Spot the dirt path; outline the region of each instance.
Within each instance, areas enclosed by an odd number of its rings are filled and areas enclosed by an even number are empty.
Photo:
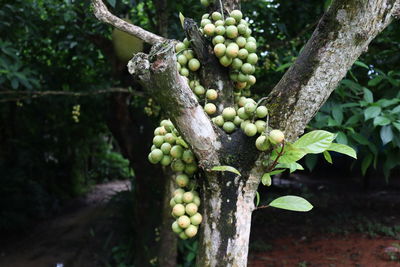
[[[28,236],[7,246],[4,250],[0,252],[0,267],[46,267],[55,266],[59,267],[66,266],[98,266],[99,259],[96,259],[94,251],[92,251],[93,231],[92,227],[98,218],[103,217],[105,203],[117,192],[129,189],[129,181],[116,181],[105,184],[96,185],[86,197],[82,199],[77,199],[70,209],[71,211],[66,213],[61,216],[39,226]]]

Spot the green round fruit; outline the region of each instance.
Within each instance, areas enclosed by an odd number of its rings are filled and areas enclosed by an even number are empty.
[[[181,54],[179,56],[178,54],[177,60],[181,65],[182,66],[186,65],[188,61],[188,60],[185,55]]]
[[[201,22],[201,27],[203,27],[203,29],[206,25],[211,24],[212,24],[211,20],[209,19],[202,19]]]
[[[256,125],[252,123],[248,123],[245,127],[244,130],[245,134],[250,137],[256,135],[257,133],[257,129]]]
[[[251,103],[247,102],[249,103],[246,103],[244,107],[245,111],[247,114],[251,115],[255,112],[256,108],[256,104],[249,102]]]
[[[189,75],[189,70],[188,69],[183,67],[184,68],[181,68],[180,72],[179,70],[180,75],[185,76],[183,77],[188,77]]]
[[[240,97],[239,102],[238,100],[238,104],[241,108],[242,106],[243,108],[246,103],[246,97],[242,97],[244,96]]]
[[[181,232],[180,234],[179,232],[179,236],[178,234],[179,238],[181,238],[183,240],[185,240],[189,238],[185,233],[186,232]],[[201,2],[205,1],[208,2],[208,0],[201,0]]]
[[[179,188],[175,190],[174,189],[173,196],[176,196],[178,194],[182,194],[182,196],[185,192],[185,190],[181,188]]]
[[[175,49],[176,53],[178,53],[184,50],[185,48],[186,50],[186,45],[182,42],[180,42],[175,45]]]
[[[231,26],[236,24],[236,20],[235,19],[231,17],[227,17],[225,20],[225,25],[227,26]]]
[[[155,161],[152,156],[150,152],[148,155],[148,159],[150,163],[155,164],[159,163],[157,162],[159,161]]]
[[[189,214],[187,215],[191,216],[197,213],[198,209],[198,206],[194,203],[190,203],[188,204],[187,204],[185,208],[186,214]]]
[[[185,43],[186,48],[189,48],[190,46],[190,41],[185,37],[183,41],[184,45]]]
[[[163,143],[160,148],[164,154],[169,155],[170,151],[172,147],[170,143]]]
[[[247,85],[247,83],[246,82],[242,82],[238,81],[240,82],[235,83],[235,88],[239,90],[244,89]]]
[[[251,42],[256,43],[256,39],[255,38],[250,36],[250,37],[247,38],[247,42]]]
[[[247,62],[253,65],[255,65],[258,61],[258,57],[256,53],[250,53],[247,58]]]
[[[190,218],[188,216],[184,215],[178,218],[177,222],[179,226],[180,227],[184,229],[187,229],[185,228],[189,227],[190,223]]]
[[[225,31],[225,27],[221,25],[222,26],[216,26],[215,30],[215,34],[218,36],[224,37],[221,35],[224,35],[226,30]]]
[[[242,35],[246,34],[247,29],[247,25],[241,23],[241,25],[240,23],[237,27],[238,29],[238,33]]]
[[[194,194],[193,193],[189,191],[190,192],[186,192],[183,194],[183,198],[182,199],[184,203],[189,203],[193,202],[194,198]]]
[[[215,33],[215,28],[214,24],[210,24],[212,23],[205,25],[203,29],[204,33],[208,36],[213,36]]]
[[[185,234],[189,237],[187,238],[191,238],[193,237],[197,234],[198,230],[198,228],[196,226],[192,225],[191,225],[186,229],[185,230]]]
[[[195,158],[193,152],[190,150],[186,150],[183,152],[182,159],[185,163],[191,163],[195,161]]]
[[[207,13],[206,13],[202,15],[202,19],[207,19],[211,16]]]
[[[171,149],[170,154],[172,157],[178,159],[182,157],[183,151],[183,147],[179,145],[174,145]]]
[[[228,67],[232,62],[232,58],[228,57],[225,55],[223,56],[219,59],[220,64],[224,66],[224,67]]]
[[[243,60],[245,60],[248,56],[249,53],[248,52],[245,48],[241,48],[238,52],[238,57]]]
[[[223,44],[225,42],[225,38],[223,36],[219,35],[218,35],[214,37],[212,41],[212,42],[214,46],[218,44]],[[226,47],[224,45],[225,49],[224,52],[225,54]],[[217,32],[218,28],[218,26],[216,30]]]
[[[226,47],[230,44],[234,42],[233,41],[229,39],[226,39],[224,43]]]
[[[176,140],[175,136],[171,133],[167,133],[164,137],[164,140],[170,144],[172,145],[174,144]]]
[[[191,224],[196,226],[200,224],[202,221],[202,215],[200,213],[196,213],[196,214],[190,217]]]
[[[236,81],[237,81],[238,74],[235,72],[231,72],[229,75],[231,80]],[[232,62],[233,64],[233,61]]]
[[[243,16],[242,12],[239,10],[233,10],[230,14],[230,16],[234,18],[238,24],[240,22]]]
[[[217,21],[222,19],[222,14],[218,12],[216,12],[216,11],[212,13],[211,16],[214,21]]]
[[[183,202],[183,198],[182,200],[183,196],[183,193],[177,193],[174,197],[174,199],[173,197],[175,203],[178,204],[182,204]]]
[[[186,164],[184,170],[185,173],[189,175],[193,175],[198,169],[196,163],[192,163],[190,164]]]
[[[163,155],[165,156],[161,159],[160,164],[163,166],[167,166],[171,164],[172,160],[172,158],[168,155]]]
[[[162,120],[160,123],[160,125],[164,127],[168,132],[171,132],[174,128],[175,130],[175,128],[172,122],[168,119],[169,120]]]
[[[208,7],[210,3],[209,0],[200,0],[200,2],[203,6]]]
[[[222,20],[217,20],[217,22],[216,20],[214,24],[216,27],[220,26],[224,26],[225,24],[226,23]]]
[[[250,37],[251,37],[252,30],[249,28],[247,28],[246,31],[245,35],[244,33],[243,36],[247,38]]]
[[[245,74],[252,74],[253,70],[253,66],[249,63],[244,63],[241,68],[241,71]]]
[[[220,43],[219,43],[214,46],[214,52],[216,56],[220,58],[224,56],[226,51],[226,47],[224,44]]]
[[[236,127],[234,123],[229,121],[227,123],[226,121],[223,125],[223,130],[227,133],[231,133],[235,131]]]
[[[192,90],[194,90],[195,86],[196,86],[200,85],[199,81],[195,80],[193,80],[189,82],[189,85]]]
[[[153,140],[153,144],[158,148],[161,147],[161,146],[164,142],[164,136],[156,135],[158,136],[154,136]]]
[[[216,104],[211,103],[207,103],[204,107],[205,112],[209,115],[211,115],[215,113],[217,109],[215,105]]]
[[[194,58],[194,51],[190,49],[186,50],[183,52],[183,55],[188,59],[186,60],[190,60]]]
[[[161,158],[162,160],[164,154],[163,153],[160,149],[155,149],[150,153],[152,160],[152,162],[157,162],[161,161]]]
[[[251,42],[248,41],[245,46],[245,49],[250,53],[252,53],[256,52],[257,45],[255,44],[257,43]]]
[[[218,98],[218,94],[216,90],[214,89],[208,89],[206,92],[206,96],[208,100],[216,100]]]
[[[255,144],[257,149],[261,151],[267,151],[269,148],[269,143],[266,137],[262,135],[260,136],[256,139],[256,140]]]
[[[194,58],[193,58],[189,60],[188,66],[191,71],[197,71],[200,67],[200,63],[198,59]]]
[[[255,123],[255,124],[257,128],[257,132],[260,134],[264,132],[266,127],[266,122],[262,120],[257,120]]]
[[[226,35],[228,38],[235,39],[238,35],[238,30],[236,26],[232,25],[226,27]]]
[[[220,115],[218,115],[218,116],[213,119],[215,119],[214,122],[217,126],[222,127],[225,121],[224,120],[222,116]]]
[[[164,135],[168,132],[166,130],[162,125],[161,127],[157,127],[154,132],[154,135]]]
[[[195,195],[193,202],[194,203],[199,207],[201,203],[200,197],[197,195]]]
[[[240,70],[243,64],[242,60],[241,60],[238,58],[234,58],[231,65],[232,69],[236,70]]]
[[[182,68],[179,62],[177,62],[177,69],[179,73],[181,69]]]
[[[189,179],[188,175],[184,174],[180,174],[176,176],[176,182],[179,187],[186,187],[189,183]]]
[[[232,107],[228,107],[226,108],[222,111],[222,115],[225,121],[233,121],[236,115],[236,110]]]
[[[157,148],[154,144],[151,146],[151,151],[152,151]]]
[[[249,78],[248,75],[241,72],[239,72],[238,77],[238,81],[241,82],[247,82]]]
[[[172,212],[175,216],[179,217],[185,214],[185,206],[182,204],[176,204],[173,208]]]
[[[203,86],[199,85],[195,87],[194,92],[196,95],[203,95],[205,92],[205,90]]]
[[[245,38],[241,36],[240,36],[236,38],[236,42],[239,47],[241,48],[245,47],[246,43],[246,38]]]
[[[172,227],[173,232],[178,234],[182,232],[183,230],[183,229],[179,227],[178,223],[175,221],[172,223],[171,229]]]
[[[236,126],[239,127],[243,120],[243,118],[242,120],[239,116],[235,116],[234,120],[233,121]]]
[[[243,131],[244,131],[244,130],[247,125],[248,124],[252,122],[249,120],[245,120],[241,123],[240,127]]]
[[[275,144],[282,143],[284,139],[284,135],[282,131],[278,130],[272,130],[269,134],[269,139],[272,144]]]
[[[172,170],[176,172],[180,172],[185,170],[185,166],[186,167],[184,162],[180,160],[174,160],[171,164],[171,166]]]
[[[249,75],[248,84],[251,86],[255,84],[256,83],[256,79],[255,76],[251,75]]]
[[[177,204],[174,200],[174,197],[170,199],[170,205],[172,209],[176,204]]]
[[[258,106],[256,110],[256,116],[259,118],[264,118],[268,115],[268,111],[267,107],[263,106]]]

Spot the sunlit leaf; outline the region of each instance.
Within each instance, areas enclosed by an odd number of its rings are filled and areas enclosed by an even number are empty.
[[[339,153],[347,155],[353,158],[357,159],[356,151],[352,148],[349,146],[343,144],[333,143],[332,143],[327,150],[329,151],[333,151]]]
[[[289,196],[286,196],[280,197],[272,201],[269,205],[269,206],[281,209],[304,212],[310,211],[313,207],[308,201],[301,197],[288,195]]]

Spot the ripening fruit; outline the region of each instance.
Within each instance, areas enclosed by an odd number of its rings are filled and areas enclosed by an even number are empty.
[[[197,195],[195,195],[193,202],[195,204],[199,207],[201,203],[200,197]]]
[[[193,237],[197,234],[198,230],[198,227],[193,225],[190,225],[186,230],[185,228],[185,233],[189,238]]]
[[[208,89],[206,92],[206,96],[208,100],[216,100],[218,96],[218,94],[216,90],[214,89]]]
[[[202,221],[202,215],[199,213],[198,213],[194,214],[194,215],[190,217],[191,224],[196,226],[200,224]]]
[[[176,196],[178,194],[182,194],[182,196],[185,192],[185,190],[181,188],[176,189],[173,193],[173,196]]]
[[[189,183],[189,179],[188,175],[184,174],[180,174],[176,176],[176,182],[179,187],[186,187]]]
[[[241,108],[242,106],[243,108],[246,103],[246,97],[242,97],[244,96],[240,97],[239,102],[238,100],[238,104]]]
[[[260,134],[265,131],[266,126],[266,122],[262,120],[257,120],[255,123],[255,124],[257,128],[257,132]]]
[[[237,81],[237,76],[239,75],[235,72],[231,72],[229,75],[231,80],[233,81]]]
[[[245,88],[247,85],[247,83],[245,82],[239,82],[235,83],[235,88],[240,90]]]
[[[158,148],[161,147],[161,146],[164,142],[164,136],[156,135],[158,136],[154,136],[153,140],[153,144]]]
[[[184,203],[189,203],[193,202],[194,198],[194,194],[193,193],[189,191],[190,192],[185,192],[183,195],[182,199]]]
[[[216,44],[214,48],[214,52],[216,56],[220,58],[224,56],[226,51],[226,46],[224,44],[220,43],[218,44]]]
[[[154,149],[154,150],[150,152],[150,155],[152,159],[152,162],[157,162],[161,161],[161,160],[163,157],[163,152],[159,149]]]
[[[165,135],[167,132],[164,126],[160,126],[162,127],[157,127],[154,132],[154,135]]]
[[[252,74],[253,72],[253,66],[249,63],[244,63],[241,68],[241,71],[246,74]]]
[[[224,67],[228,67],[232,62],[232,58],[230,58],[225,55],[221,57],[219,61]]]
[[[236,20],[235,19],[231,17],[227,17],[225,20],[225,25],[228,26],[234,25],[236,24]]]
[[[212,42],[214,46],[218,44],[223,44],[225,42],[225,38],[223,37],[224,36],[219,35],[215,36],[212,40]],[[218,31],[218,27],[220,27],[219,25],[216,29],[216,31]],[[225,27],[224,30],[225,32]],[[224,52],[225,54],[225,49]]]
[[[246,83],[248,80],[248,75],[241,72],[239,72],[238,77],[239,78],[237,78],[239,82],[241,82]]]
[[[187,48],[190,46],[190,41],[186,38],[184,38],[183,42]]]
[[[175,49],[176,53],[178,53],[183,50],[187,48],[186,47],[184,43],[182,42],[180,42],[176,44]]]
[[[188,60],[187,60],[186,56],[183,55],[183,54],[179,54],[181,55],[178,55],[177,60],[182,66],[186,65]]]
[[[182,232],[183,230],[183,229],[179,227],[178,223],[175,221],[172,223],[171,229],[172,227],[173,232],[174,232],[178,234]]]
[[[229,107],[225,108],[222,112],[222,117],[225,119],[223,120],[229,121],[233,121],[236,115],[236,110],[232,107]]]
[[[239,10],[233,10],[230,14],[230,16],[234,18],[238,24],[240,22],[243,16],[242,12]]]
[[[269,148],[269,143],[266,137],[267,136],[260,135],[262,136],[260,136],[256,139],[256,143],[255,144],[257,149],[261,151],[267,151]]]
[[[188,59],[186,60],[190,60],[194,58],[194,51],[190,49],[189,50],[185,50],[183,53],[183,55]]]
[[[226,28],[226,35],[228,38],[235,39],[238,35],[238,30],[236,26],[232,25],[231,25],[227,27]],[[254,51],[251,52],[255,52],[255,48]],[[245,45],[247,46],[247,44]],[[247,47],[245,48],[247,49]]]
[[[172,157],[178,159],[182,157],[183,151],[183,147],[179,145],[174,145],[171,149],[170,154]]]
[[[167,133],[166,135],[165,133],[164,139],[167,143],[171,144],[171,145],[175,143],[176,139],[174,135],[171,133]]]
[[[225,24],[226,23],[222,20],[217,20],[217,22],[216,20],[214,24],[216,27],[220,26],[224,26]]]
[[[244,108],[246,113],[251,115],[251,114],[255,112],[256,108],[256,105],[253,103],[249,102],[245,104]]]
[[[238,57],[243,60],[245,60],[248,56],[249,53],[248,52],[245,48],[241,48],[238,52]]]
[[[275,144],[282,143],[284,139],[284,135],[282,131],[278,130],[272,130],[269,134],[269,139],[272,144]]]
[[[168,155],[163,155],[165,156],[161,159],[160,164],[163,166],[167,166],[171,164],[172,160],[172,158]]]
[[[228,133],[233,133],[231,132],[235,131],[236,127],[234,123],[229,121],[227,123],[226,121],[223,125],[223,130]]]
[[[214,122],[217,126],[222,127],[225,121],[224,120],[222,116],[220,115],[219,115],[214,118]]]
[[[213,12],[211,15],[212,19],[215,21],[221,20],[222,18],[222,14],[218,12]]]
[[[256,43],[256,39],[255,38],[250,36],[250,37],[247,38],[247,42],[251,42]]]
[[[236,70],[240,70],[243,64],[242,60],[238,58],[234,58],[231,65],[232,69]],[[237,80],[237,77],[236,78]]]
[[[247,62],[253,65],[255,65],[257,62],[258,61],[258,57],[256,53],[250,53],[247,58]]]
[[[168,132],[170,132],[175,128],[173,124],[170,120],[162,120],[160,123],[160,125],[164,127]]]
[[[234,58],[238,56],[239,47],[236,43],[232,43],[228,45],[226,49],[226,55],[231,58]]]
[[[197,213],[198,209],[198,206],[194,203],[190,203],[186,205],[185,210],[188,215],[191,216]]]
[[[209,115],[211,115],[215,113],[217,109],[215,105],[212,103],[207,103],[204,107],[205,112]]]
[[[207,13],[206,13],[202,15],[202,19],[209,19],[210,15]]]
[[[184,171],[186,167],[184,163],[182,162],[184,161],[179,160],[175,160],[171,163],[171,167],[173,171],[178,172]]]
[[[157,162],[159,161],[154,160],[150,152],[148,155],[148,159],[150,163],[155,164],[159,163]]]
[[[217,36],[224,37],[221,35],[224,35],[226,30],[224,26],[220,25],[221,26],[216,26],[215,30],[215,34],[217,34]]]
[[[203,29],[204,33],[209,36],[213,36],[215,32],[215,28],[214,24],[210,24],[212,23],[205,25]]]
[[[247,39],[241,36],[239,36],[238,38],[237,36],[236,42],[240,48],[246,47],[245,46],[247,41],[245,40]]]
[[[268,113],[268,109],[264,106],[258,106],[256,110],[256,116],[259,118],[264,118],[266,117]]]
[[[194,162],[195,158],[193,152],[190,150],[186,150],[183,152],[182,159],[184,162],[189,164],[190,163]]]
[[[189,70],[186,68],[182,67],[180,71],[179,70],[180,75],[185,76],[183,77],[188,77],[189,75]]]
[[[257,46],[255,42],[250,42],[248,41],[245,46],[245,48],[249,53],[253,53],[257,51],[256,50]]]
[[[194,58],[193,58],[189,60],[188,66],[191,71],[197,71],[200,67],[200,63],[198,59]]]
[[[249,120],[245,120],[241,123],[240,127],[243,131],[244,131],[244,130],[247,125],[248,124],[252,122]]]
[[[209,19],[202,19],[201,22],[201,27],[203,27],[203,29],[206,25],[211,24],[212,24],[211,20]]]
[[[181,204],[176,204],[173,208],[172,212],[173,214],[174,215],[178,217],[179,217],[185,214],[185,206]]]
[[[195,87],[194,92],[196,95],[203,95],[205,92],[205,88],[203,86],[199,85]]]
[[[189,163],[191,164],[186,164],[184,167],[184,172],[189,175],[193,175],[197,170],[198,168],[197,169],[197,164],[193,163]]]
[[[184,215],[182,216],[180,216],[177,221],[177,222],[179,226],[180,227],[186,229],[190,224],[190,218],[188,216]]]
[[[183,193],[179,193],[175,195],[173,199],[174,199],[174,202],[178,204],[182,204],[183,202],[182,197],[183,199]]]
[[[167,155],[169,155],[170,151],[172,147],[170,143],[163,143],[160,148],[163,153]]]
[[[247,25],[240,23],[242,24],[240,24],[237,26],[239,34],[243,35],[246,34],[247,29]]]
[[[251,75],[249,75],[248,82],[249,85],[251,86],[255,84],[256,83],[256,79],[255,76]]]
[[[172,208],[177,204],[174,200],[174,197],[170,199],[170,207]]]
[[[209,0],[200,0],[201,4],[205,7],[208,7],[210,3]]]
[[[245,126],[244,130],[245,134],[250,137],[256,135],[257,133],[257,128],[254,123],[249,123]]]

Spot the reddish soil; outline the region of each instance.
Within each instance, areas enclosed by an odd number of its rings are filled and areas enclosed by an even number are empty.
[[[259,252],[250,255],[249,262],[249,267],[289,266],[310,267],[328,266],[331,267],[348,266],[369,267],[379,267],[400,266],[399,250],[400,241],[395,239],[389,238],[379,237],[371,239],[360,234],[352,234],[348,236],[321,236],[310,239],[302,238],[298,239],[292,238],[283,238],[271,241],[272,249],[266,252]],[[397,258],[397,262],[394,258],[390,259],[390,255]]]

